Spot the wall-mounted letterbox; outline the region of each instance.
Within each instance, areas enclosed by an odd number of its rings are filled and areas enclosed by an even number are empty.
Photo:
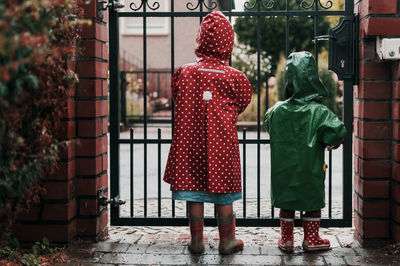
[[[400,60],[400,38],[383,38],[377,37],[376,46],[376,51],[380,59],[385,60]]]

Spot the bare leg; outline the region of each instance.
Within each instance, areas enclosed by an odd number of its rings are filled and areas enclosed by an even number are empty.
[[[230,205],[216,205],[217,209],[217,212],[219,216],[229,216],[233,214],[233,206],[232,204]]]
[[[295,216],[295,211],[293,210],[287,210],[281,209],[280,212],[280,217],[287,218],[294,218]]]
[[[305,212],[304,217],[308,217],[319,218],[321,217],[321,210],[316,210],[318,211],[309,211]]]
[[[189,217],[204,217],[204,203],[202,202],[188,202],[189,208]]]

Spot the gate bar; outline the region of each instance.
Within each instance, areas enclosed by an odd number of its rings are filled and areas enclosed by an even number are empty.
[[[345,137],[343,148],[343,219],[345,222],[345,226],[352,226],[352,190],[347,188],[352,188],[352,150],[353,114],[353,83],[352,79],[347,79],[349,80],[344,80],[343,99],[343,111],[344,123],[347,130],[347,133]]]
[[[174,16],[172,16],[171,19],[171,78],[175,71],[175,56],[174,49],[175,45],[174,44],[174,33],[175,35],[174,26]],[[173,99],[172,99],[171,100],[171,106],[172,104],[171,115],[171,138],[173,138],[174,128],[174,106]],[[172,217],[175,217],[175,202],[172,198]],[[173,14],[174,10],[174,1],[171,1],[171,11]],[[171,95],[171,99],[172,98],[172,94]]]
[[[261,103],[260,99],[261,99],[260,95],[261,89],[261,75],[260,70],[261,66],[260,62],[261,36],[261,20],[260,16],[257,16],[257,96],[257,151],[257,217],[260,218],[261,197],[260,186],[261,182],[260,163],[261,152],[260,151],[260,141],[261,137],[260,126],[260,108]],[[260,11],[260,5],[258,5],[258,11]]]
[[[329,160],[328,164],[329,180],[329,192],[328,199],[329,203],[328,208],[328,216],[331,220],[332,216],[332,152],[333,151],[329,150]]]
[[[242,194],[243,200],[243,216],[245,219],[246,215],[246,178],[246,144],[247,143],[243,142],[243,174],[242,172],[243,178],[243,196]],[[244,128],[243,131],[243,140],[246,140],[246,128]]]
[[[144,133],[143,131],[144,136],[144,140],[147,140],[147,17],[143,17],[143,102],[144,102],[143,106],[144,110],[143,109],[144,117],[144,125],[143,123],[144,129]],[[144,217],[147,217],[147,142],[144,142]],[[143,10],[145,14],[146,12],[146,5],[143,5]]]
[[[344,123],[348,132],[345,138],[343,149],[343,219],[345,222],[345,226],[352,226],[352,190],[344,188],[352,188],[352,174],[353,170],[352,165],[353,162],[352,157],[352,143],[353,121],[353,80],[351,79],[344,80],[343,97],[343,117]],[[349,0],[345,0],[345,15],[350,16],[354,18],[354,1]],[[352,49],[358,52],[358,48],[357,46]],[[352,31],[352,42],[354,37]],[[356,35],[355,38],[359,38]]]
[[[344,16],[346,11],[330,11],[326,10],[314,11],[307,10],[303,11],[295,10],[282,10],[280,11],[256,11],[236,12],[222,11],[223,14],[227,16],[237,17],[242,16],[276,16],[280,17],[289,16],[312,16],[316,15],[329,16]],[[209,11],[205,12],[146,12],[118,12],[118,17],[203,17],[210,13]]]
[[[134,151],[133,142],[131,142],[130,145],[130,216],[133,217],[134,215],[134,171],[133,167],[134,159]],[[134,136],[134,132],[133,128],[130,128],[130,139],[133,140]]]
[[[111,9],[109,11],[109,36],[110,40],[109,46],[110,56],[109,60],[110,82],[110,114],[115,114],[110,116],[110,174],[112,178],[110,178],[110,195],[112,199],[119,195],[119,167],[120,147],[118,141],[120,136],[119,127],[120,121],[119,102],[120,98],[119,95],[120,91],[119,68],[119,30],[119,23],[118,14],[115,10]],[[119,220],[119,208],[111,204],[111,224],[116,224]]]
[[[158,217],[161,217],[161,142],[159,141],[158,144]],[[158,140],[160,140],[161,140],[161,130],[162,129],[158,128]]]
[[[286,55],[286,59],[289,55],[290,48],[289,44],[290,40],[289,38],[289,34],[290,30],[289,23],[290,16],[288,15],[286,15],[286,32],[285,37],[286,51],[285,49]],[[286,0],[286,11],[284,12],[288,12],[289,6],[289,0]]]

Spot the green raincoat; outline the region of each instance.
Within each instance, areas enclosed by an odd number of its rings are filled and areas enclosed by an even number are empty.
[[[325,106],[315,101],[316,97],[327,96],[327,91],[318,76],[318,70],[315,60],[309,52],[291,53],[287,60],[286,77],[287,83],[285,95],[287,100],[277,103],[266,112],[264,119],[264,128],[270,133],[271,147],[271,198],[273,206],[279,208],[287,210],[314,211],[322,209],[325,205],[324,181],[325,177],[324,164],[324,148],[339,145],[347,132],[339,118]]]

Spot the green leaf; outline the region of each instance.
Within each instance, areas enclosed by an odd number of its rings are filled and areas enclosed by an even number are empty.
[[[38,88],[39,84],[37,77],[31,74],[29,74],[25,76],[23,80],[25,85],[29,88],[35,89]]]
[[[4,97],[8,96],[8,89],[6,85],[4,83],[0,82],[0,97]]]
[[[33,254],[37,255],[40,254],[40,247],[36,245],[35,244],[32,248],[33,252]]]
[[[42,240],[43,244],[46,244],[44,245],[49,246],[50,244],[49,240],[47,239],[49,238],[44,237]]]
[[[15,237],[10,237],[8,241],[8,242],[12,247],[17,249],[20,248],[20,244],[18,239]]]

